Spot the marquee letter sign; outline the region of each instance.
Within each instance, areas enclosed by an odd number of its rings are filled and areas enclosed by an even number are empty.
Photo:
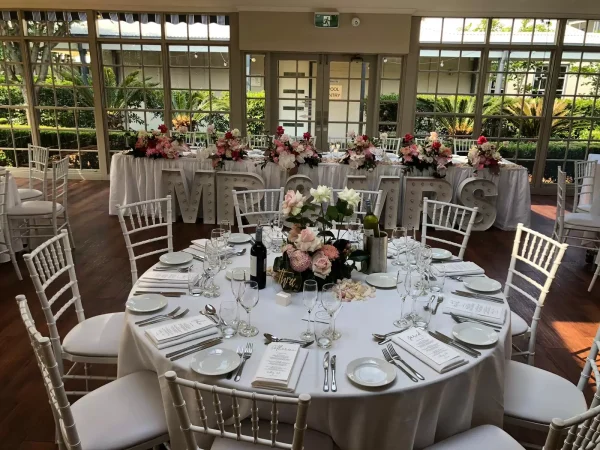
[[[379,178],[377,190],[382,190],[380,221],[384,229],[391,229],[395,228],[398,220],[398,208],[400,197],[400,178],[396,176],[380,176]],[[369,190],[368,183],[366,175],[348,175],[346,179],[346,185],[349,189],[362,190]]]
[[[468,207],[478,207],[478,212],[473,226],[473,230],[481,231],[489,229],[494,223],[496,219],[497,211],[495,200],[489,202],[485,197],[493,197],[497,196],[497,188],[495,184],[489,180],[472,177],[462,181],[458,187],[457,197],[460,203]]]
[[[284,192],[286,192],[289,190],[300,191],[304,197],[310,195],[310,189],[314,188],[311,178],[306,175],[293,175],[288,178],[286,182]]]
[[[219,224],[221,220],[228,220],[234,225],[234,207],[232,194],[232,190],[265,190],[265,184],[264,179],[259,175],[251,173],[231,172],[216,172],[217,186],[217,220]],[[263,194],[256,199],[259,201],[265,196]]]
[[[196,170],[193,178],[191,187],[188,187],[185,175],[182,168],[178,169],[163,169],[163,182],[166,186],[167,194],[177,198],[176,206],[178,204],[184,223],[195,223],[197,219],[200,202],[201,197],[203,201],[203,223],[207,224],[211,224],[215,223],[215,209],[214,205],[215,187],[214,171],[210,170]]]
[[[447,181],[443,179],[431,177],[416,177],[404,176],[404,194],[402,220],[402,227],[419,228],[422,208],[422,200],[426,195],[429,199],[447,202],[451,202],[452,198],[452,185]]]

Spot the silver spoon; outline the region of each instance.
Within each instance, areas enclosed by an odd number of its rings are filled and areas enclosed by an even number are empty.
[[[215,307],[211,304],[207,304],[206,306],[205,304],[205,309],[206,313],[212,316],[216,316],[214,317],[220,322],[221,319],[220,318]]]
[[[269,333],[264,333],[264,336],[268,341],[273,342],[284,342],[301,344],[302,346],[306,346],[310,345],[315,341],[304,341],[291,339],[283,338],[279,338]]]
[[[431,296],[427,305],[426,305],[422,308],[426,311],[428,311],[432,309],[431,305],[430,307],[429,305],[436,300],[436,296],[435,294]]]

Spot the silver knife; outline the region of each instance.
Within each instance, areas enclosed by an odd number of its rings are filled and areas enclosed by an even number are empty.
[[[212,338],[192,345],[179,350],[168,353],[166,355],[167,358],[170,358],[186,352],[197,348],[202,347],[208,344],[217,343],[217,341],[222,341],[222,337],[215,337],[217,338]]]
[[[328,375],[329,363],[329,351],[327,351],[324,356],[323,362],[324,374],[324,380],[323,391],[328,393],[329,389]]]
[[[450,263],[465,262],[461,259],[457,259],[455,260],[446,260],[432,261],[431,265],[432,264],[443,264]]]
[[[487,326],[495,330],[496,331],[500,331],[501,329],[501,325],[492,323],[477,319],[466,317],[452,313],[450,313],[451,317],[458,323],[464,323],[466,322],[471,323],[475,323]]]
[[[496,297],[468,292],[458,290],[451,292],[455,295],[468,298],[472,298],[494,302],[504,304],[504,300]]]
[[[222,337],[218,340],[205,343],[205,345],[199,347],[180,354],[170,358],[171,361],[174,361],[199,351],[213,346],[218,344],[222,342]]]
[[[331,391],[333,392],[337,392],[336,375],[336,355],[333,355],[331,359],[331,370],[332,376],[331,387]]]
[[[430,332],[431,335],[437,338],[441,341],[455,348],[460,350],[469,355],[477,359],[482,354],[480,352],[474,349],[456,341],[443,334],[439,332]]]

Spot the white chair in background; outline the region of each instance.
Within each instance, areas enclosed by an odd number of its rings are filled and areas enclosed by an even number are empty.
[[[40,200],[46,200],[47,190],[47,176],[49,153],[49,148],[28,144],[28,162],[29,166],[28,181],[29,181],[28,188],[20,188],[18,191],[21,201]],[[41,190],[35,189],[36,181],[40,182],[40,186]]]
[[[284,197],[284,187],[277,189],[249,190],[238,191],[239,190],[232,190],[233,199],[238,229],[240,233],[244,233],[246,228],[255,228],[259,223],[264,224],[276,220],[279,224],[282,219],[282,205]]]
[[[247,141],[250,149],[267,149],[269,146],[271,140],[271,136],[267,135],[247,135]]]
[[[463,259],[477,213],[478,207],[472,208],[455,204],[430,200],[426,196],[423,200],[423,211],[421,241],[423,244],[427,244],[427,240],[441,242],[459,248],[458,258]],[[453,232],[462,236],[462,242],[458,243],[429,235],[428,234],[428,228],[449,232]]]
[[[575,187],[573,207],[573,212],[590,212],[593,199],[593,191],[596,172],[598,164],[597,161],[575,161],[575,177],[574,181]]]
[[[149,371],[143,371],[132,373],[100,387],[91,393],[70,404],[65,390],[58,363],[56,359],[49,339],[41,335],[36,328],[24,295],[18,295],[17,301],[22,319],[26,328],[42,378],[55,422],[57,443],[61,450],[147,449],[169,441],[169,437],[157,374]]]
[[[26,201],[20,204],[7,209],[7,215],[9,222],[17,221],[21,223],[16,230],[22,238],[31,238],[52,237],[57,236],[62,229],[67,228],[71,242],[71,248],[75,247],[68,216],[68,202],[67,204],[69,158],[65,157],[59,161],[52,163],[52,196],[51,200],[36,200]],[[44,232],[44,230],[51,230],[51,232]],[[46,224],[48,220],[50,223]]]
[[[533,366],[535,354],[535,339],[538,324],[541,318],[541,314],[546,298],[568,245],[549,238],[543,234],[524,227],[522,224],[518,224],[513,246],[510,263],[504,290],[504,295],[508,298],[512,288],[516,291],[534,303],[536,307],[532,319],[531,326],[517,314],[511,311],[511,332],[513,337],[523,337],[527,342],[527,351],[513,352],[513,356],[525,356],[529,365]],[[526,271],[536,270],[536,274],[544,278],[543,284],[535,280],[532,276],[528,275],[517,269],[517,263],[525,264]],[[533,288],[540,292],[537,298],[515,284],[520,279],[530,292]]]
[[[303,135],[301,136],[293,136],[289,138],[293,141],[300,141],[304,140],[304,136]],[[314,147],[315,146],[316,146],[317,141],[317,137],[315,136],[311,136],[311,141]]]
[[[389,153],[399,154],[402,142],[402,138],[386,138],[380,140],[380,148],[384,150]]]
[[[167,196],[166,198],[144,201],[123,205],[117,205],[117,209],[119,220],[125,241],[130,263],[133,285],[137,281],[138,277],[137,264],[137,260],[150,256],[166,252],[169,253],[173,252],[172,213],[172,205],[171,196]],[[149,251],[139,255],[135,255],[139,247],[158,242],[166,239],[167,243],[166,248]],[[165,228],[166,234],[138,241],[137,238],[146,237],[150,234],[153,235]]]
[[[358,206],[354,209],[354,213],[344,225],[348,225],[362,224],[362,220],[366,214],[367,210],[366,205],[368,199],[370,201],[373,214],[378,218],[380,217],[383,205],[381,202],[383,197],[383,190],[372,191],[366,190],[354,190],[361,197]],[[335,205],[337,201],[339,193],[343,191],[343,189],[332,189],[331,205]]]
[[[6,207],[8,191],[8,182],[11,176],[9,171],[0,172],[0,246],[7,247],[3,250],[0,250],[0,254],[8,253],[16,273],[19,280],[22,280],[22,277],[13,247],[13,241],[7,215],[7,207]]]
[[[342,151],[346,150],[348,146],[349,138],[345,137],[332,137],[328,138],[328,150],[322,150],[325,151]]]
[[[524,450],[524,447],[503,430],[493,425],[482,425],[453,436],[426,448],[423,450]]]
[[[229,389],[191,381],[178,377],[175,372],[170,371],[165,374],[180,424],[180,428],[184,434],[187,450],[199,450],[194,433],[199,433],[215,437],[211,450],[250,450],[258,446],[296,450],[333,450],[333,443],[330,437],[316,431],[307,428],[307,419],[311,396],[301,393],[298,398],[285,396],[261,394],[234,389]],[[200,426],[192,424],[186,406],[181,387],[193,389],[197,403],[195,408],[199,413]],[[279,422],[279,405],[296,406],[296,417],[294,426]],[[229,397],[231,401],[225,403],[232,405],[234,423],[232,428],[224,425],[224,415],[219,395]],[[240,421],[240,401],[251,402],[252,415],[250,420]],[[261,421],[258,416],[258,402],[267,404],[271,414],[271,421]],[[217,428],[210,428],[206,409],[209,404],[213,405]],[[205,402],[203,392],[210,397]],[[279,441],[284,438],[287,442]]]
[[[472,139],[453,138],[453,153],[457,155],[462,155],[466,156],[472,147],[477,144],[477,141]]]
[[[69,395],[84,395],[89,391],[88,380],[111,380],[115,378],[102,376],[91,376],[87,374],[88,364],[117,364],[117,359],[120,339],[124,326],[124,312],[96,316],[86,319],[82,304],[69,239],[65,229],[60,234],[46,241],[30,253],[23,255],[46,319],[54,352],[58,361],[58,368],[64,379],[86,380],[86,391],[70,391]],[[76,310],[78,324],[70,330],[62,341],[57,328],[57,320],[72,307]],[[83,363],[85,375],[73,375],[79,363]],[[65,374],[63,360],[67,360],[74,363]],[[49,299],[47,291],[54,293]],[[57,310],[55,314],[52,309],[53,305]]]

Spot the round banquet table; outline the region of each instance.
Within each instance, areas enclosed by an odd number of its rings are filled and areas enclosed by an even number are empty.
[[[354,359],[367,356],[383,358],[382,349],[372,338],[371,333],[394,331],[392,321],[399,315],[400,303],[396,290],[378,290],[374,298],[343,304],[336,321],[336,329],[343,333],[330,350],[331,355],[337,355],[337,392],[323,392],[323,372],[322,363],[325,350],[311,346],[294,395],[307,392],[312,398],[308,416],[309,427],[331,436],[341,450],[399,450],[420,449],[457,433],[482,424],[502,426],[504,370],[505,360],[510,354],[509,313],[499,335],[499,341],[493,348],[481,349],[482,356],[476,359],[459,352],[469,363],[442,375],[395,345],[400,355],[427,379],[414,383],[398,370],[396,379],[391,385],[378,389],[366,389],[353,384],[345,375],[346,366]],[[254,353],[247,362],[240,382],[218,377],[201,376],[190,369],[191,355],[172,362],[164,354],[194,344],[190,342],[161,350],[156,349],[144,333],[145,328],[137,326],[134,322],[146,317],[128,312],[118,358],[118,376],[124,376],[137,370],[152,370],[158,374],[171,438],[171,445],[174,450],[186,449],[164,375],[169,370],[175,370],[177,375],[192,380],[225,387],[253,391],[251,384],[265,348],[263,333],[268,332],[280,337],[297,338],[306,326],[306,310],[302,305],[301,294],[293,294],[292,303],[286,307],[275,304],[275,295],[282,289],[269,277],[266,289],[260,291],[260,301],[252,312],[252,324],[258,327],[260,333],[251,339],[235,335],[218,346],[234,350],[249,341],[254,343]],[[209,302],[218,309],[220,300],[233,300],[229,283],[222,270],[215,279],[222,295],[215,299],[187,296],[168,298],[167,312],[178,306],[191,309],[189,316],[196,314]],[[443,302],[433,317],[429,328],[450,335],[454,323],[448,314],[443,314]],[[196,403],[192,389],[185,389],[184,394],[192,423],[199,424]],[[248,251],[244,256],[233,257],[233,263],[227,268],[249,266]],[[463,284],[447,278],[444,290],[446,295]],[[263,419],[270,420],[270,405],[260,405],[259,413]],[[280,417],[283,422],[294,423],[293,411],[282,411]],[[198,434],[200,448],[209,448],[211,438]],[[365,280],[365,274],[354,272],[353,279]],[[274,391],[258,390],[267,394],[292,395]],[[275,254],[269,253],[268,265],[272,265]],[[396,267],[388,263],[388,272],[396,272]],[[195,261],[194,270],[200,271],[201,263]]]
[[[11,208],[20,205],[21,203],[17,185],[15,179],[9,171],[7,183],[6,201],[5,208]],[[21,239],[19,239],[17,231],[12,231],[12,246],[15,253],[23,250],[23,245]],[[10,261],[10,257],[8,253],[0,254],[0,263],[5,263]],[[13,230],[18,226],[18,221],[14,221],[10,224]],[[0,244],[0,252],[5,251],[7,246]],[[6,169],[0,168],[0,173],[4,173]],[[3,239],[7,238],[6,233]]]

